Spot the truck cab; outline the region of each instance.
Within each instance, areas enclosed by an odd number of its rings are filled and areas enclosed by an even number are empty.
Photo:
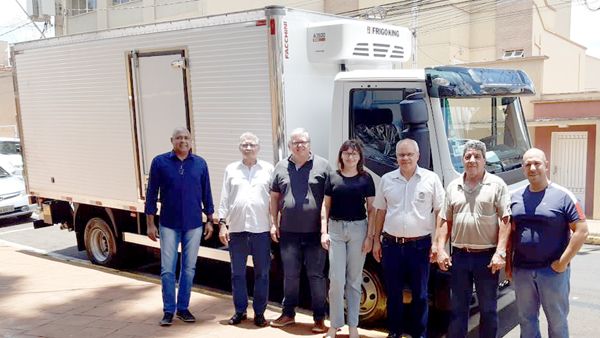
[[[435,67],[422,70],[359,70],[340,73],[335,79],[329,150],[331,164],[336,162],[337,147],[346,139],[353,138],[361,140],[364,145],[365,166],[377,183],[384,174],[398,169],[395,153],[395,143],[406,138],[414,139],[419,144],[420,152],[419,166],[437,172],[445,186],[463,173],[462,156],[465,142],[471,139],[480,140],[486,144],[486,171],[501,176],[513,191],[525,183],[521,169],[521,159],[530,144],[519,96],[533,94],[534,89],[531,81],[524,72],[517,70],[488,69],[457,67]],[[364,269],[363,302],[361,308],[361,319],[367,321],[380,315],[385,309],[385,295],[379,275],[379,266],[370,256]],[[432,266],[430,285],[431,299],[434,308],[444,311],[449,310],[449,275]]]

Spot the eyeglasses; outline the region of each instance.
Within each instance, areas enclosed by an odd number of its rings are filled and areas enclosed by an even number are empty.
[[[415,153],[401,153],[397,154],[398,158],[406,158],[404,157],[410,158],[414,157]]]
[[[292,142],[292,145],[295,146],[305,146],[309,144],[311,142],[307,141],[296,141]]]
[[[259,144],[249,143],[244,143],[240,144],[240,147],[243,148],[249,148],[253,149],[257,147],[258,145]]]
[[[342,156],[347,157],[360,157],[360,154],[356,152],[344,152],[346,151],[342,152]]]

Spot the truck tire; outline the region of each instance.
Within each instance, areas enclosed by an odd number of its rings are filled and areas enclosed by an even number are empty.
[[[386,312],[387,297],[382,280],[381,268],[378,264],[367,260],[363,270],[362,294],[360,304],[359,317],[362,324],[373,324],[385,318]]]
[[[84,237],[86,252],[90,261],[94,264],[105,266],[116,266],[118,262],[117,257],[118,251],[118,244],[114,234],[105,220],[101,218],[95,217],[88,221],[85,227]]]

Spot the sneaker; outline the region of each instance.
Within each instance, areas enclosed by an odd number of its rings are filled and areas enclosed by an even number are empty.
[[[259,327],[264,327],[268,326],[268,323],[263,314],[256,314],[254,318],[254,324]]]
[[[236,312],[228,321],[228,324],[231,325],[236,325],[241,323],[243,319],[244,320],[247,319],[247,314],[245,313],[240,313]]]
[[[163,318],[160,320],[159,325],[162,326],[168,326],[172,325],[173,321],[173,313],[165,312]]]
[[[317,333],[323,333],[327,331],[327,327],[326,327],[323,319],[319,320],[315,320],[312,328],[311,331]]]
[[[185,322],[189,322],[189,323],[197,321],[196,320],[196,318],[192,315],[190,311],[186,309],[187,310],[180,310],[176,312],[176,317]]]
[[[273,321],[271,321],[270,325],[273,327],[283,327],[288,325],[295,324],[295,319],[292,317],[282,314],[280,317]]]

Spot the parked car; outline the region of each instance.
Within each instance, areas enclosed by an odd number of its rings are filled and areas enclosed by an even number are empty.
[[[22,176],[23,168],[23,163],[21,151],[20,139],[14,138],[0,137],[0,165],[2,165],[4,169],[10,173],[18,176]]]
[[[10,173],[0,165],[0,219],[11,218],[16,217],[25,219],[30,217],[37,208],[36,204],[29,204],[28,197],[25,188],[25,184],[23,178]]]

